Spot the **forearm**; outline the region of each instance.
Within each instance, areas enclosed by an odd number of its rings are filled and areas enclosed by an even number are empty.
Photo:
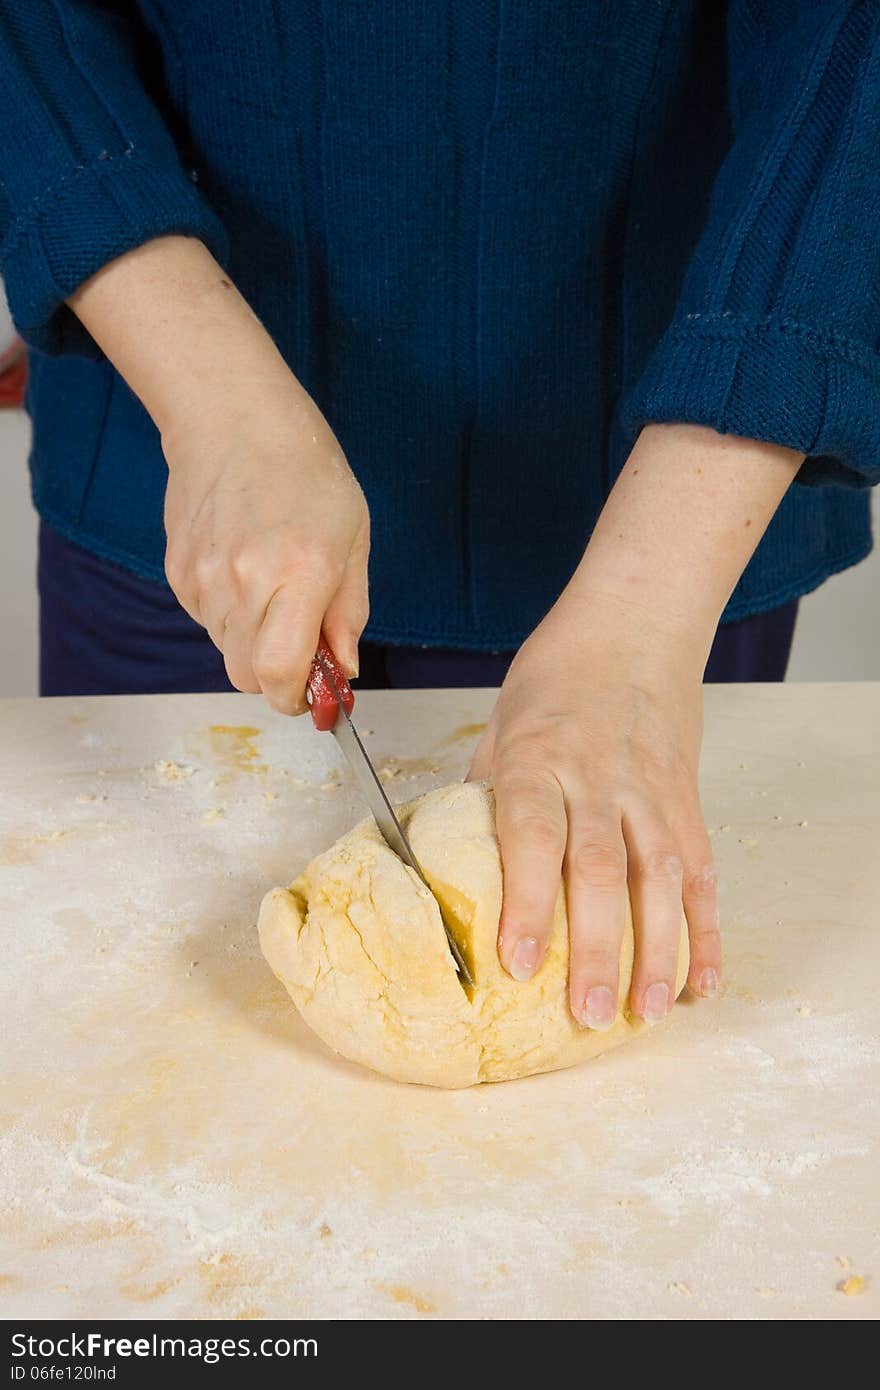
[[[205,410],[206,402],[222,398],[257,404],[263,391],[289,391],[292,407],[308,402],[265,329],[204,244],[190,237],[167,236],[148,242],[105,266],[70,297],[69,304],[148,411],[163,435]],[[243,379],[248,390],[240,391]]]
[[[365,499],[325,418],[298,382],[255,315],[201,242],[173,235],[150,242],[106,265],[71,296],[70,305],[142,402],[159,429],[169,474],[165,498],[166,576],[182,607],[206,630],[223,655],[230,680],[239,689],[264,693],[275,708],[287,713],[301,713],[309,670],[321,631],[349,672],[357,671],[357,644],[368,616],[367,571],[369,520]]]
[[[804,458],[801,454],[779,446],[738,438],[691,425],[655,425],[644,428],[608,499],[567,593],[585,598],[598,593],[634,607],[661,630],[683,637],[706,657],[726,602]]]

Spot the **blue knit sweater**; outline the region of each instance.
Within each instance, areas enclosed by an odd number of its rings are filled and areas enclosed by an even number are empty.
[[[810,455],[725,611],[728,619],[770,608],[806,591],[871,548],[866,486],[880,478],[880,0],[732,0],[727,8],[714,0],[536,0],[26,0],[0,9],[0,262],[14,316],[31,346],[32,481],[37,509],[70,539],[141,574],[162,580],[164,466],[154,425],[63,302],[100,265],[146,239],[177,230],[202,238],[225,264],[338,434],[371,505],[373,535],[371,638],[487,649],[519,643],[566,584],[641,423],[683,420],[795,447]]]

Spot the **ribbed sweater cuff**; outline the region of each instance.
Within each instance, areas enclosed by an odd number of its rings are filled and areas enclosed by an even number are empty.
[[[724,433],[781,444],[811,456],[798,474],[798,482],[811,484],[833,482],[862,487],[880,481],[880,358],[850,340],[796,323],[767,320],[749,325],[728,314],[709,318],[693,315],[672,325],[661,341],[640,381],[624,402],[622,414],[625,427],[634,433],[646,423],[677,422],[701,424]]]
[[[70,350],[91,356],[100,355],[92,339],[65,304],[65,299],[97,270],[126,251],[162,234],[180,233],[200,238],[222,262],[228,253],[225,231],[182,169],[168,169],[149,163],[131,151],[77,167],[69,177],[42,195],[38,203],[12,224],[2,249],[2,264],[9,305],[20,332],[31,345],[51,354]]]

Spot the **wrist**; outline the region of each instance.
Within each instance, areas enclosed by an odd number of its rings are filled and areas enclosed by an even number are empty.
[[[683,557],[667,554],[662,561],[634,535],[624,533],[614,546],[590,543],[569,587],[572,598],[582,606],[603,604],[617,611],[635,638],[649,642],[654,639],[688,649],[708,652],[727,599],[726,589],[711,583]]]
[[[197,453],[207,462],[209,454],[219,458],[234,441],[261,439],[266,442],[282,434],[290,445],[304,429],[304,413],[295,394],[296,382],[286,368],[272,381],[254,371],[236,372],[232,378],[221,369],[214,372],[204,365],[152,399],[149,411],[159,431],[167,462],[171,467]]]
[[[264,431],[271,431],[279,419],[301,420],[306,413],[302,390],[267,333],[246,307],[222,305],[214,316],[205,304],[202,315],[192,317],[182,331],[188,350],[162,360],[161,348],[140,375],[138,393],[165,441],[190,436],[222,439],[263,423]]]
[[[171,402],[159,434],[170,476],[183,475],[200,480],[199,487],[223,473],[253,481],[257,476],[271,493],[277,486],[294,484],[319,489],[355,483],[339,442],[320,410],[283,362],[281,373],[268,372],[261,378],[249,372],[218,392],[216,381],[195,386],[189,403],[179,397]]]
[[[554,610],[561,620],[566,639],[593,654],[598,648],[618,657],[621,664],[635,677],[692,674],[697,681],[701,679],[719,620],[712,612],[683,612],[670,602],[663,602],[649,586],[644,588],[613,575],[579,571],[578,578],[567,586]]]

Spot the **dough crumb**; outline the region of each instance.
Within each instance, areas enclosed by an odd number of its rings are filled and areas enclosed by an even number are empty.
[[[691,1289],[686,1283],[679,1281],[673,1281],[668,1286],[669,1291],[685,1297],[690,1297],[692,1293]]]
[[[202,823],[208,824],[220,821],[224,818],[224,810],[217,808],[213,808],[204,812],[201,818]]]
[[[758,1295],[763,1298],[768,1299],[775,1297],[775,1290],[769,1286],[762,1286],[757,1289]]]
[[[741,838],[740,836],[739,843],[745,847],[750,848],[756,847],[759,843],[759,838],[755,836],[746,836]]]
[[[849,1271],[852,1267],[852,1261],[847,1255],[836,1255],[836,1262],[840,1268]]]
[[[264,799],[268,802],[272,802],[278,799],[278,793],[273,791],[265,791],[264,794]]]
[[[319,1228],[319,1234],[322,1239],[329,1238],[332,1234],[332,1228],[324,1221]]]
[[[107,798],[105,794],[81,794],[76,797],[77,804],[90,804],[104,802]]]
[[[437,1312],[436,1306],[411,1289],[400,1285],[380,1286],[381,1290],[398,1303],[409,1305],[419,1313],[428,1314]]]
[[[728,833],[732,828],[730,824],[725,824],[718,827],[720,833]]]
[[[377,766],[377,774],[381,782],[389,782],[398,779],[402,781],[412,781],[425,774],[436,775],[440,770],[439,764],[432,762],[427,759],[399,759],[392,757],[381,759]]]
[[[812,1017],[812,1008],[808,1005],[804,1004],[797,1007],[795,1011],[798,1016],[804,1018]]]
[[[337,790],[341,785],[339,780],[330,779],[319,785],[319,790],[326,791]]]
[[[169,784],[185,780],[193,775],[194,767],[178,764],[174,762],[160,759],[154,764],[154,770],[160,783]]]
[[[807,820],[802,820],[798,822],[799,828],[805,828],[809,825]]]
[[[845,1279],[840,1281],[836,1286],[837,1290],[847,1296],[860,1296],[864,1291],[866,1281],[863,1276],[851,1275]]]

